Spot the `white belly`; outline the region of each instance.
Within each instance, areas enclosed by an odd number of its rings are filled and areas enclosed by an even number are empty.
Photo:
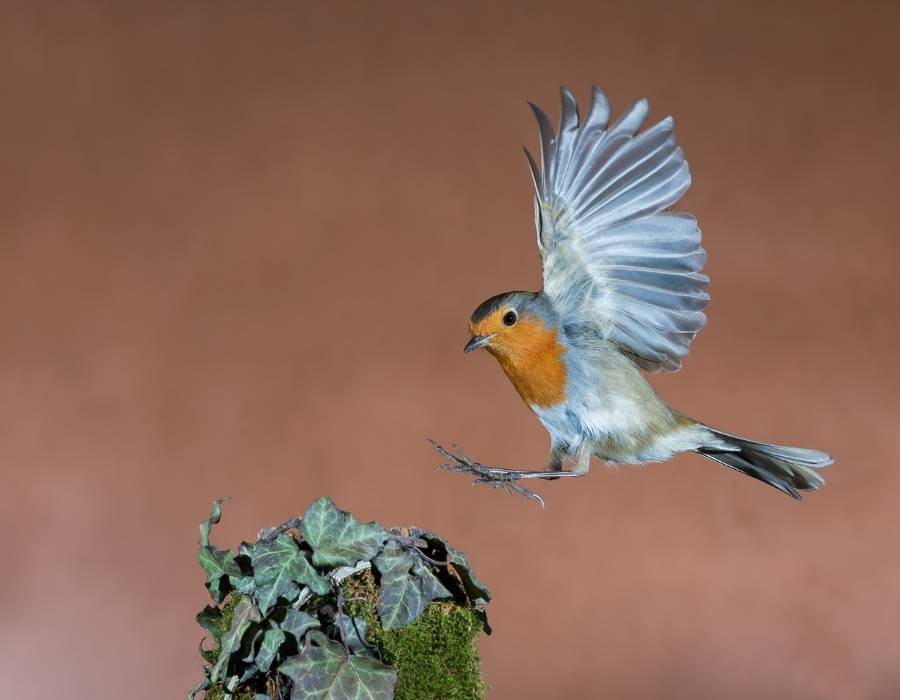
[[[634,464],[665,461],[680,452],[694,450],[703,445],[709,445],[716,438],[700,424],[678,425],[667,420],[661,422],[658,413],[649,414],[633,397],[616,396],[608,406],[582,407],[581,411],[565,402],[551,408],[530,407],[550,434],[553,442],[566,445],[568,454],[572,457],[578,446],[586,442],[592,444],[592,454],[611,463],[630,463]]]

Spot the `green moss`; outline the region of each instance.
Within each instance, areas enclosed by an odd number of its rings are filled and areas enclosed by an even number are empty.
[[[220,610],[222,614],[220,620],[218,634],[214,634],[214,641],[215,643],[213,651],[217,660],[221,648],[221,637],[231,627],[234,609],[237,604],[241,599],[241,595],[236,592],[230,592],[223,602]]]
[[[429,604],[421,616],[404,629],[386,631],[382,628],[375,611],[377,590],[371,571],[366,571],[343,584],[347,612],[351,615],[364,617],[367,625],[367,641],[379,650],[384,661],[396,669],[398,677],[394,700],[481,700],[487,688],[481,676],[477,645],[483,626],[478,613],[470,607],[444,601],[435,601]]]
[[[217,659],[221,648],[221,637],[231,626],[234,608],[241,599],[241,595],[235,592],[231,592],[222,603],[220,609],[222,614],[219,621],[217,633],[213,634],[214,645],[210,659],[213,665]],[[215,684],[206,690],[202,700],[224,700],[226,693],[224,687],[220,684]],[[230,696],[231,700],[253,700],[255,693],[249,689],[237,688],[235,693]]]
[[[226,696],[225,689],[220,685],[218,684],[208,689],[203,697],[203,700],[224,700]],[[254,700],[255,695],[254,691],[238,688],[235,694],[228,696],[230,700]]]

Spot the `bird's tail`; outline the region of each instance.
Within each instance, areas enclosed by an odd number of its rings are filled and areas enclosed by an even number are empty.
[[[825,483],[818,470],[833,463],[833,459],[826,453],[809,449],[768,444],[745,439],[708,428],[716,439],[714,443],[696,449],[698,453],[710,459],[768,484],[800,501],[800,492],[816,490]]]

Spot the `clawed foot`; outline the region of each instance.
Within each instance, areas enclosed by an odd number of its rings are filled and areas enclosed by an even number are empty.
[[[475,476],[474,485],[484,485],[505,490],[510,493],[517,493],[531,500],[537,501],[544,508],[544,502],[541,496],[517,483],[520,479],[555,479],[561,476],[574,476],[573,472],[564,472],[524,471],[489,467],[470,459],[458,445],[453,446],[454,452],[450,452],[434,441],[429,439],[434,449],[448,461],[435,467],[453,472],[469,474]]]

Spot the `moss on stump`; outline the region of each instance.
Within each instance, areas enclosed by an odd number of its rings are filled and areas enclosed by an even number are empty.
[[[367,625],[366,641],[377,649],[384,661],[397,670],[397,683],[394,694],[395,700],[475,700],[483,698],[486,686],[481,675],[477,644],[484,627],[480,613],[473,608],[448,601],[432,601],[413,623],[400,629],[384,631],[375,610],[377,591],[372,571],[366,571],[351,578],[343,584],[347,613],[364,618]]]

